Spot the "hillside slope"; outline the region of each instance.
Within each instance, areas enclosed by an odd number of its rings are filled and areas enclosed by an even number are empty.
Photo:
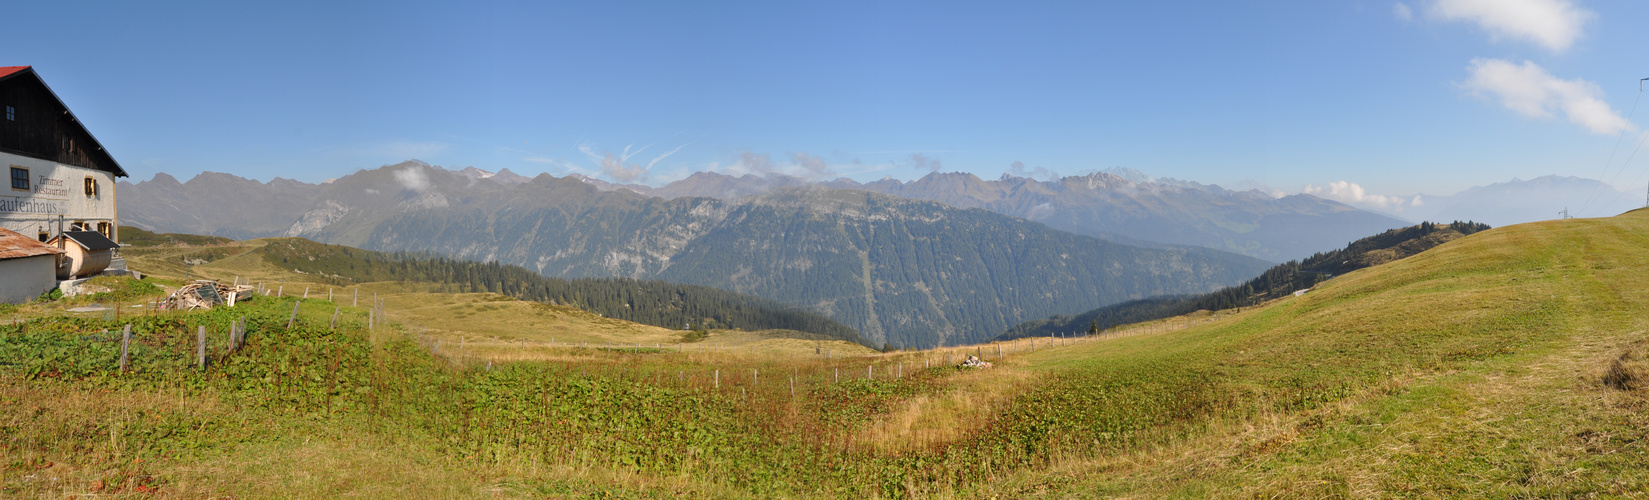
[[[1054,456],[1082,456],[991,484],[984,493],[1013,497],[1197,496],[1264,497],[1387,496],[1468,497],[1560,497],[1631,494],[1649,489],[1648,383],[1649,276],[1649,210],[1616,217],[1532,223],[1488,230],[1390,264],[1352,272],[1321,285],[1317,290],[1176,333],[1085,344],[1075,349],[1039,353],[1034,364],[1052,374],[1048,383],[1021,397],[1022,404],[1003,419],[1002,433],[1019,434],[1008,442]]]
[[[1155,297],[1105,306],[1075,315],[1062,315],[1021,323],[994,338],[999,340],[1078,333],[1188,314],[1197,311],[1217,311],[1255,305],[1309,289],[1322,282],[1344,273],[1387,263],[1414,255],[1455,239],[1488,229],[1485,224],[1457,221],[1450,224],[1423,223],[1410,227],[1390,230],[1352,242],[1344,248],[1316,254],[1306,259],[1277,265],[1245,283],[1205,294]]]

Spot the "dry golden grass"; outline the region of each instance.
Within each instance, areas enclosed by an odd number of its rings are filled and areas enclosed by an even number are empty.
[[[974,436],[987,426],[1014,397],[1038,382],[1038,372],[999,362],[990,368],[971,370],[939,380],[944,390],[932,395],[919,395],[905,401],[889,414],[878,418],[852,437],[854,446],[882,453],[897,453],[929,449]]]

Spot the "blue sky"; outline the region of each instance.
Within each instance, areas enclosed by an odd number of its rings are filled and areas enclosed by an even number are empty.
[[[1416,193],[1449,194],[1469,186],[1553,174],[1605,179],[1623,188],[1649,182],[1649,152],[1633,156],[1649,112],[1634,108],[1640,78],[1649,77],[1649,3],[1635,1],[1511,0],[1409,0],[1402,2],[932,2],[642,2],[425,4],[413,2],[166,3],[24,2],[10,6],[0,65],[33,65],[138,181],[163,171],[185,179],[205,169],[265,180],[278,176],[314,182],[415,157],[442,166],[563,175],[574,171],[612,180],[661,184],[700,170],[911,179],[936,169],[994,178],[1005,172],[1070,175],[1119,166],[1167,177],[1286,193],[1309,191],[1366,205],[1396,204]]]

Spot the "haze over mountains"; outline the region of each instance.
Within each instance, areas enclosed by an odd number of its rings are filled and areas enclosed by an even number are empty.
[[[622,190],[601,191],[581,180],[543,175],[526,182],[478,172],[448,171],[416,161],[353,174],[319,185],[282,181],[266,184],[222,174],[203,175],[183,184],[168,176],[122,187],[122,212],[130,223],[156,230],[217,234],[234,237],[294,236],[376,250],[427,251],[465,259],[513,263],[556,277],[628,276],[710,286],[769,298],[822,313],[861,331],[867,338],[904,347],[979,341],[1021,321],[1149,296],[1206,291],[1245,280],[1268,266],[1259,259],[1202,248],[1138,248],[1065,232],[1023,219],[869,192],[818,187],[786,188],[734,201],[702,197],[658,198]]]
[[[959,208],[979,208],[1006,215],[1038,221],[1060,230],[1132,244],[1152,243],[1201,246],[1234,252],[1276,262],[1307,257],[1374,233],[1408,225],[1399,219],[1308,195],[1276,196],[1256,190],[1234,191],[1211,185],[1168,179],[1155,179],[1134,170],[1117,168],[1106,171],[1045,181],[1007,175],[988,182],[969,173],[934,173],[908,183],[891,179],[862,184],[846,179],[814,183],[781,175],[737,177],[704,171],[660,188],[613,184],[586,177],[582,179],[605,190],[623,189],[668,198],[699,196],[734,199],[788,187],[809,185],[872,191],[906,198],[938,201]]]
[[[1527,180],[1514,179],[1510,181],[1469,188],[1453,195],[1442,196],[1422,195],[1423,205],[1408,208],[1398,215],[1422,220],[1472,220],[1496,226],[1561,218],[1560,211],[1567,209],[1572,215],[1590,217],[1611,216],[1644,206],[1644,192],[1624,192],[1600,181],[1571,176],[1567,177],[1549,175]]]

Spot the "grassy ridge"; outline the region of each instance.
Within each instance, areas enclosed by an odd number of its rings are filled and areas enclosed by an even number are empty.
[[[122,226],[119,231],[120,244],[124,246],[132,246],[145,247],[167,245],[194,246],[201,246],[222,245],[232,243],[232,239],[219,236],[211,236],[175,233],[156,233],[133,226]]]
[[[1601,382],[1613,359],[1642,355],[1649,282],[1636,271],[1649,267],[1649,213],[1638,212],[1620,217],[1520,225],[1488,232],[1382,267],[1347,274],[1306,295],[1240,314],[1239,319],[1177,334],[1098,344],[1046,355],[1038,366],[1054,373],[1049,384],[1028,393],[1003,422],[1023,435],[1015,442],[1044,450],[1058,474],[1026,471],[989,488],[1015,497],[1043,491],[1052,497],[1122,494],[1217,496],[1565,496],[1642,490],[1649,481],[1649,452],[1640,443],[1644,392],[1619,390]]]

